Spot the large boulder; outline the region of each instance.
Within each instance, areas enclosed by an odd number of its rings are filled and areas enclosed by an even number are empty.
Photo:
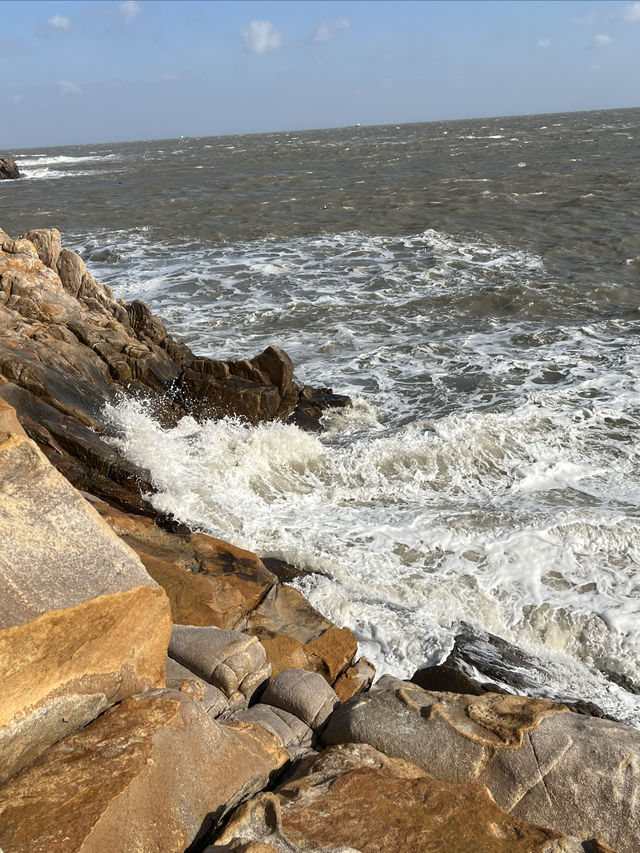
[[[327,745],[351,742],[368,743],[390,756],[412,761],[438,778],[448,782],[485,784],[502,807],[520,819],[535,821],[569,835],[584,838],[598,835],[620,853],[634,853],[640,832],[640,731],[611,721],[570,713],[566,707],[547,700],[491,693],[475,696],[425,691],[417,686],[385,675],[371,691],[340,706],[331,717],[322,737]]]
[[[18,424],[14,410],[0,399],[0,685],[0,779],[11,775],[55,741],[87,723],[111,705],[132,694],[164,684],[164,662],[171,631],[170,610],[166,595],[151,579],[133,551],[120,540],[93,509],[48,462]]]
[[[584,853],[584,847],[555,831],[527,823],[508,814],[498,806],[484,785],[456,785],[436,780],[422,769],[402,760],[391,759],[367,745],[349,745],[331,749],[303,763],[294,777],[271,793],[267,793],[239,808],[213,846],[207,848],[206,853],[274,850],[280,853],[306,853],[317,850],[347,853],[394,853],[398,851],[456,853]]]
[[[0,180],[5,179],[17,179],[21,177],[20,172],[14,160],[8,157],[0,157]]]
[[[262,702],[285,711],[295,716],[312,729],[321,729],[335,707],[340,703],[335,692],[318,673],[293,668],[280,672],[267,687],[262,696]]]
[[[34,763],[0,787],[0,847],[8,853],[58,851],[66,853],[131,853],[135,851],[182,851],[192,842],[204,823],[220,820],[233,806],[267,786],[271,776],[288,760],[288,754],[264,728],[246,723],[226,727],[211,720],[200,705],[182,692],[166,690],[147,693],[125,700],[78,733],[69,736],[43,754]]]

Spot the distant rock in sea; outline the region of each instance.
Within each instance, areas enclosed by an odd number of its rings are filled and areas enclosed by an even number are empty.
[[[6,157],[0,157],[0,179],[17,179],[21,177],[18,167],[13,159]]]

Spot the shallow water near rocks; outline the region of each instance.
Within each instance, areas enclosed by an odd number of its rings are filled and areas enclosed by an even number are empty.
[[[640,698],[606,677],[612,671],[640,683],[640,464],[640,205],[638,201],[640,110],[102,145],[13,153],[27,180],[0,184],[1,225],[15,236],[33,227],[59,227],[99,280],[112,286],[118,297],[145,299],[173,333],[199,353],[219,357],[251,356],[273,342],[290,352],[300,381],[330,385],[354,398],[353,410],[327,415],[322,437],[277,423],[251,428],[229,420],[199,424],[189,419],[166,431],[135,400],[126,400],[109,412],[127,456],[151,469],[158,491],[153,503],[181,520],[266,556],[279,557],[313,573],[295,582],[319,610],[356,633],[362,651],[383,671],[408,676],[416,667],[445,660],[461,622],[491,632],[530,651],[543,666],[530,674],[538,693],[593,700],[608,713],[639,726]]]

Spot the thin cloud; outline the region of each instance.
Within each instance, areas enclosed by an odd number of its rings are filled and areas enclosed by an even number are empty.
[[[126,26],[131,25],[142,12],[142,4],[136,0],[125,0],[125,2],[120,3],[118,6],[118,14],[121,22]]]
[[[628,23],[640,23],[640,2],[634,2],[622,9],[621,16],[624,21]]]
[[[282,37],[280,33],[270,21],[264,21],[252,20],[242,34],[244,43],[247,50],[257,55],[261,55],[278,50],[282,45]]]
[[[59,91],[63,95],[82,94],[82,90],[80,86],[72,81],[64,79],[58,82]]]
[[[551,45],[551,40],[547,38],[539,38],[536,44],[538,48],[545,49],[549,48]]]
[[[71,21],[67,16],[56,15],[48,19],[48,25],[54,29],[62,30],[65,31],[70,29],[71,25]]]
[[[351,19],[344,17],[331,20],[327,19],[320,21],[317,25],[311,37],[311,41],[315,43],[320,43],[329,41],[334,39],[342,32],[349,29],[352,25]]]
[[[613,40],[609,35],[603,34],[599,34],[594,37],[593,41],[594,47],[603,47],[609,45]]]

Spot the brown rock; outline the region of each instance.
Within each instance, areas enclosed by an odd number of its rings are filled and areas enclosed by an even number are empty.
[[[36,248],[39,257],[43,264],[53,270],[57,272],[57,265],[62,247],[60,230],[55,229],[38,229],[32,230],[24,234],[23,237],[31,242]]]
[[[497,805],[485,787],[480,785],[453,785],[436,780],[419,768],[404,761],[391,759],[367,745],[351,745],[327,750],[318,757],[303,764],[295,777],[270,794],[264,794],[239,809],[216,842],[206,853],[222,853],[225,844],[256,842],[271,844],[276,851],[356,850],[362,853],[395,853],[399,851],[455,853],[547,853],[567,851],[566,840],[560,833],[524,822],[508,814]]]
[[[315,639],[305,644],[304,649],[308,654],[312,655],[322,661],[325,671],[322,673],[330,684],[334,683],[337,678],[351,665],[357,652],[357,642],[351,631],[347,628],[340,628],[332,626]]]
[[[3,421],[10,429],[0,435],[0,628],[10,627],[34,619],[48,610],[71,607],[93,598],[143,585],[155,586],[134,552],[117,537],[95,511],[62,476],[55,471],[32,441],[16,428],[14,415],[5,402],[0,399],[0,412],[4,412]]]
[[[17,179],[21,177],[18,167],[13,159],[6,157],[0,157],[0,179]]]
[[[342,704],[362,691],[369,689],[375,676],[375,667],[366,658],[362,657],[352,666],[345,671],[335,683],[334,688]]]
[[[182,851],[194,838],[205,818],[219,820],[234,805],[264,787],[273,773],[289,758],[263,727],[245,724],[228,727],[214,723],[197,703],[178,691],[154,691],[124,701],[81,731],[64,739],[0,789],[0,846],[8,853],[28,850],[32,853],[76,853],[146,853],[151,850],[171,852]]]
[[[133,694],[164,685],[165,677],[164,668],[171,627],[168,603],[162,589],[141,586],[128,591],[100,597],[70,609],[49,611],[33,621],[0,631],[0,782],[22,768],[53,743],[85,725],[113,704]]]

